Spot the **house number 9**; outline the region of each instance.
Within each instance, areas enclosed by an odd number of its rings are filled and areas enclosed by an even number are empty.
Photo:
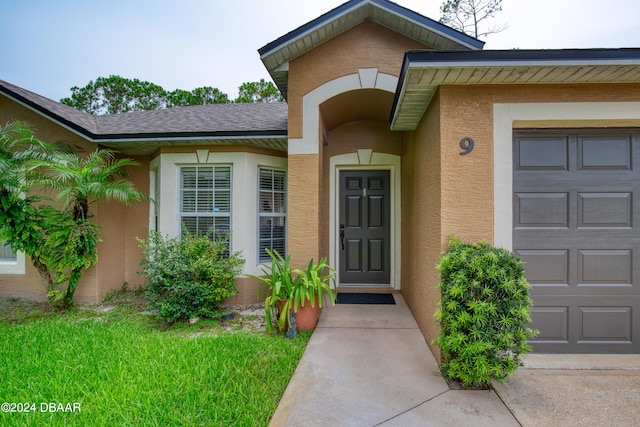
[[[474,141],[473,139],[469,137],[464,137],[460,142],[460,146],[464,151],[460,152],[460,155],[465,155],[470,153],[474,148]]]

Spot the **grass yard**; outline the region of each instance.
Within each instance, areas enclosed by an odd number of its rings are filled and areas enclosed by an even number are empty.
[[[281,336],[271,336],[247,326],[252,319],[239,315],[223,329],[217,321],[200,321],[192,325],[176,325],[168,329],[156,318],[145,313],[138,294],[109,305],[85,307],[63,315],[43,312],[40,305],[18,301],[0,303],[0,402],[3,406],[0,416],[0,426],[179,426],[267,426],[311,335],[300,333],[294,341]]]

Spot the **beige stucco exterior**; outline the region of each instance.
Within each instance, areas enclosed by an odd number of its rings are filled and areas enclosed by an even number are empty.
[[[442,150],[440,142],[441,132],[441,114],[439,97],[436,97],[415,132],[405,134],[403,138],[403,155],[402,159],[403,193],[402,215],[403,227],[406,231],[402,238],[402,292],[425,336],[429,340],[437,336],[438,326],[432,317],[439,299],[439,291],[437,287],[439,276],[435,266],[443,249],[442,206]]]
[[[294,263],[302,265],[312,258],[316,259],[329,255],[329,198],[331,194],[329,183],[329,161],[332,156],[354,152],[360,148],[368,148],[381,153],[401,153],[400,136],[389,131],[387,122],[393,100],[393,93],[379,89],[366,87],[342,93],[323,100],[319,107],[318,148],[309,154],[289,154],[288,170],[289,178],[289,189],[288,246]],[[357,75],[362,69],[375,70],[376,75],[398,76],[405,51],[411,49],[424,49],[428,47],[379,25],[367,21],[294,60],[290,63],[288,88],[290,152],[297,139],[307,137],[303,133],[303,122],[317,110],[305,111],[303,97],[324,85],[348,76]]]
[[[123,206],[115,202],[99,202],[90,207],[95,222],[101,227],[100,235],[102,239],[98,246],[99,263],[83,274],[75,295],[77,301],[92,303],[98,302],[108,293],[119,288],[126,282],[133,287],[142,285],[143,279],[137,274],[141,253],[136,237],[145,238],[148,232],[149,202],[134,203],[130,206]],[[36,136],[43,141],[69,144],[87,152],[93,152],[98,146],[66,128],[0,94],[0,123],[4,124],[16,120],[25,122],[33,129]],[[0,275],[0,297],[23,297],[42,301],[46,299],[46,291],[36,271],[26,259],[25,274]],[[136,187],[145,191],[149,186],[149,161],[146,156],[130,157],[139,163],[138,167],[128,169],[130,178]]]
[[[555,85],[537,86],[515,85],[489,86],[441,86],[416,130],[405,134],[403,140],[403,229],[412,231],[403,233],[402,292],[434,353],[438,355],[438,349],[430,343],[438,335],[438,326],[433,317],[439,298],[439,275],[436,266],[450,236],[454,234],[466,241],[494,241],[494,105],[526,103],[595,103],[620,102],[640,102],[640,89],[638,85],[617,84],[613,85]],[[513,123],[513,127],[527,128],[540,127],[623,127],[640,125],[640,117],[636,120],[569,120],[558,117],[554,120],[520,121]],[[466,136],[475,140],[475,150],[468,155],[461,156],[459,142]]]
[[[379,72],[398,76],[405,51],[413,49],[425,49],[429,47],[401,35],[393,31],[368,21],[361,24],[337,37],[321,45],[312,51],[292,61],[289,66],[288,98],[289,112],[289,138],[298,138],[302,136],[302,97],[322,84],[350,74],[357,73],[359,68],[377,68]]]
[[[497,192],[497,176],[511,180],[510,147],[506,156],[501,158],[503,147],[511,144],[512,128],[609,127],[640,126],[640,113],[597,117],[598,104],[614,103],[625,112],[624,104],[640,103],[640,84],[544,84],[440,85],[414,131],[390,131],[389,118],[406,51],[432,48],[380,25],[367,20],[288,62],[288,153],[242,145],[213,146],[194,141],[190,146],[164,146],[151,155],[135,158],[141,165],[130,172],[135,185],[145,191],[161,184],[161,206],[169,212],[160,222],[161,228],[175,234],[177,193],[174,182],[179,165],[202,163],[198,152],[207,151],[208,163],[232,163],[238,174],[238,192],[255,187],[255,166],[268,165],[288,170],[287,252],[291,254],[294,268],[304,268],[309,260],[328,256],[330,265],[337,264],[336,217],[336,174],[343,169],[386,169],[392,174],[392,227],[393,253],[391,283],[384,290],[401,291],[432,350],[439,357],[438,348],[431,344],[440,331],[433,316],[440,298],[438,263],[451,234],[466,240],[510,245],[509,233],[499,239],[497,230],[512,229],[509,186]],[[135,286],[143,283],[138,273],[141,254],[136,238],[146,236],[150,226],[149,203],[140,203],[127,207],[112,202],[96,204],[93,213],[102,230],[99,264],[86,273],[76,295],[79,301],[95,302],[125,282]],[[32,124],[41,140],[71,142],[90,152],[97,146],[45,117],[0,95],[0,123],[18,119]],[[35,270],[28,265],[24,275],[0,275],[0,296],[21,296],[40,299],[46,298]],[[498,105],[560,105],[543,118],[523,114],[503,124],[500,146],[494,145]],[[234,209],[247,211],[235,221],[248,235],[257,233],[244,224],[255,222],[255,195],[238,196]],[[240,294],[227,302],[235,304],[254,304],[258,288],[256,280],[241,277],[236,281]],[[474,139],[476,148],[467,155],[460,155],[460,140],[467,137]],[[253,255],[244,272],[260,274],[260,264]],[[594,114],[564,114],[585,104]],[[496,214],[498,204],[507,214]],[[158,172],[161,178],[149,178]],[[255,250],[249,243],[245,250]]]

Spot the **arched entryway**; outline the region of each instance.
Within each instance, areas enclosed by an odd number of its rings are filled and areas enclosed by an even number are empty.
[[[400,191],[401,135],[389,130],[388,119],[393,101],[396,77],[377,73],[377,69],[365,69],[356,75],[344,77],[328,83],[305,96],[303,141],[296,141],[298,155],[302,146],[316,147],[321,175],[319,185],[319,254],[326,256],[339,272],[338,277],[340,285],[400,289]],[[313,133],[307,120],[316,122],[317,127]],[[356,190],[353,186],[357,181],[363,184]],[[311,108],[311,98],[317,108]],[[312,141],[315,134],[319,140]]]

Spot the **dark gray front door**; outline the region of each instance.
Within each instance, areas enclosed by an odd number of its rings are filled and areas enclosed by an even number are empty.
[[[548,352],[613,353],[640,352],[640,132],[607,129],[607,130],[521,131],[514,135],[514,212],[513,248],[525,261],[526,276],[531,285],[533,327],[540,330],[540,335],[532,341],[535,351]]]
[[[339,220],[340,280],[341,284],[390,284],[390,174],[388,170],[380,171],[340,171],[340,187]]]

